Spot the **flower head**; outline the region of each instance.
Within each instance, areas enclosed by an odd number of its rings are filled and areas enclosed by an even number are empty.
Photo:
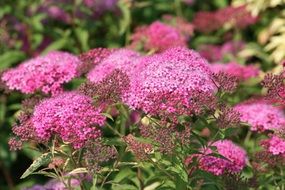
[[[191,106],[190,99],[191,95],[194,91],[207,92],[213,92],[215,88],[210,76],[211,76],[207,61],[201,57],[195,52],[186,48],[180,47],[172,48],[162,53],[146,57],[140,60],[141,62],[130,78],[130,89],[124,96],[123,101],[131,107],[135,109],[139,109],[151,114],[157,114],[162,110],[168,113],[177,113],[182,114],[183,110],[188,111]]]
[[[285,139],[279,137],[275,135],[274,135],[268,139],[264,140],[263,140],[261,144],[266,148],[268,152],[274,155],[284,155],[285,158]]]
[[[285,116],[282,110],[278,107],[274,106],[271,104],[265,101],[261,100],[257,100],[253,101],[247,101],[239,104],[234,107],[235,110],[239,112],[241,116],[240,117],[241,121],[245,122],[251,125],[251,130],[254,131],[275,130],[277,130],[281,128],[285,125]]]
[[[179,30],[174,27],[165,24],[158,21],[156,21],[150,25],[137,28],[134,34],[133,34],[131,38],[132,42],[131,46],[135,47],[141,45],[143,46],[144,50],[149,50],[162,51],[172,47],[181,46],[187,46],[187,39],[180,30]]]
[[[53,134],[58,134],[62,139],[62,140],[70,143],[76,148],[82,147],[87,140],[96,138],[101,135],[100,129],[97,127],[104,124],[105,118],[100,113],[100,108],[97,108],[92,105],[92,98],[81,94],[77,92],[66,92],[57,96],[44,100],[36,106],[34,112],[32,116],[32,122],[36,132],[37,136],[41,139],[45,140],[49,140]]]
[[[39,56],[24,62],[17,67],[7,71],[2,75],[2,79],[11,90],[19,90],[23,93],[33,93],[39,90],[45,93],[50,93],[55,94],[61,91],[62,89],[61,85],[68,82],[76,76],[77,76],[77,68],[80,63],[79,59],[75,56],[71,54],[64,52],[55,51],[47,54],[43,56]]]
[[[198,156],[198,163],[199,169],[207,171],[214,174],[215,175],[221,175],[227,172],[231,173],[235,173],[239,172],[245,167],[247,158],[245,150],[238,146],[233,143],[232,141],[228,140],[220,140],[213,143],[212,146],[215,146],[217,149],[217,153],[224,157],[225,158],[218,158],[208,154],[213,154],[213,150],[209,148],[204,149],[202,153],[204,154],[194,155],[190,156],[186,161],[187,164],[191,163],[194,157],[197,158]]]

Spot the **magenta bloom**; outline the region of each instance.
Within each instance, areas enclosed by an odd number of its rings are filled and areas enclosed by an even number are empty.
[[[281,108],[274,106],[267,102],[262,100],[256,101],[250,101],[238,104],[233,108],[240,113],[241,117],[241,121],[245,122],[251,125],[251,130],[254,131],[274,130],[279,129],[285,124],[285,116]]]
[[[235,57],[238,53],[240,51],[241,51],[244,46],[244,42],[240,41],[229,41],[221,45],[204,45],[199,48],[199,53],[210,62],[222,62],[225,57],[230,55],[231,56]]]
[[[141,45],[143,46],[145,50],[149,50],[162,51],[172,47],[181,46],[187,46],[187,37],[184,35],[177,29],[171,26],[162,23],[158,21],[155,22],[148,26],[144,26],[136,29],[135,33],[133,34],[131,38],[132,42],[131,46],[135,47]]]
[[[133,73],[131,80],[130,89],[128,93],[126,93],[123,99],[131,108],[143,110],[145,113],[156,114],[160,111],[164,110],[169,113],[181,113],[177,107],[179,105],[187,110],[191,107],[190,98],[193,91],[208,92],[213,92],[215,88],[210,77],[211,73],[207,61],[201,57],[195,51],[180,47],[169,49],[162,53],[142,58],[139,65]]]
[[[263,140],[262,144],[267,150],[269,152],[274,155],[280,155],[280,154],[285,156],[285,139],[283,139],[277,136],[273,136],[269,139]]]
[[[39,56],[24,62],[17,67],[7,71],[2,75],[2,79],[11,90],[19,90],[23,93],[34,93],[39,90],[45,93],[50,93],[55,94],[62,90],[62,84],[68,82],[72,79],[77,75],[77,68],[80,63],[79,59],[75,56],[71,54],[64,52],[55,51],[47,54],[43,56]]]
[[[82,147],[87,140],[90,139],[99,137],[101,134],[100,130],[97,126],[103,126],[105,119],[101,114],[101,109],[97,108],[92,105],[92,98],[81,94],[77,92],[65,92],[59,95],[45,100],[40,103],[36,106],[32,117],[32,121],[37,135],[40,138],[44,140],[49,140],[52,135],[55,134],[59,135],[62,139],[62,140],[70,143],[76,148]]]
[[[116,69],[118,69],[128,74],[132,72],[136,66],[137,61],[136,60],[140,57],[139,53],[136,52],[131,50],[125,49],[120,49],[115,51],[108,56],[104,59],[98,64],[88,73],[87,77],[91,82],[95,82],[96,83],[101,81],[110,74]]]
[[[201,11],[196,14],[193,20],[193,23],[195,27],[198,31],[207,33],[210,32],[217,30],[221,28],[226,24],[230,24],[233,27],[242,29],[257,22],[258,18],[251,15],[251,13],[246,10],[246,6],[242,5],[244,6],[232,7],[234,6],[229,6],[218,10],[213,12]]]
[[[252,65],[245,66],[234,62],[229,62],[231,63],[223,64],[218,63],[212,64],[210,65],[212,72],[216,73],[223,72],[224,72],[232,76],[234,76],[241,80],[245,80],[250,78],[257,77],[259,73],[259,69],[256,67]]]
[[[246,164],[247,158],[245,150],[238,146],[233,143],[232,141],[228,140],[220,140],[213,143],[212,146],[215,146],[217,149],[217,153],[226,158],[220,158],[208,155],[214,152],[209,148],[203,150],[203,154],[193,155],[186,159],[186,164],[188,164],[192,162],[193,158],[197,158],[199,161],[199,169],[212,173],[215,175],[221,175],[225,173],[226,172],[235,173],[239,172],[244,168]]]

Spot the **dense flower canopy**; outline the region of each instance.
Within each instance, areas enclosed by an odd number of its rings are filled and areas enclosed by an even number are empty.
[[[196,91],[205,92],[213,92],[215,89],[210,77],[211,73],[207,61],[194,51],[181,47],[172,48],[162,53],[146,57],[140,60],[140,63],[136,70],[131,78],[131,83],[129,92],[125,95],[124,100],[128,105],[135,109],[140,109],[148,113],[155,114],[160,110],[165,110],[168,112],[174,113],[178,111],[177,105],[179,104],[189,110],[191,106],[189,101],[190,95]]]
[[[283,109],[277,108],[279,107],[274,106],[267,102],[262,100],[257,100],[255,101],[247,101],[243,103],[236,105],[234,109],[240,113],[241,117],[241,121],[245,122],[251,125],[251,130],[254,131],[274,130],[282,128],[285,124],[285,116],[282,110]]]
[[[11,90],[19,90],[23,93],[34,93],[37,91],[41,91],[45,93],[50,93],[55,94],[62,90],[61,85],[69,81],[74,78],[77,74],[77,68],[80,63],[79,59],[75,56],[69,53],[56,51],[53,51],[43,56],[39,56],[24,62],[17,67],[7,71],[3,74],[2,79]]]
[[[47,140],[54,134],[58,134],[63,140],[72,144],[76,148],[80,148],[89,139],[98,138],[101,134],[100,129],[97,127],[104,124],[105,118],[100,114],[101,110],[99,108],[95,108],[92,104],[92,99],[89,97],[76,92],[65,92],[57,96],[44,100],[36,106],[32,117],[32,121],[37,135],[40,139]]]
[[[220,140],[213,143],[212,146],[215,146],[217,149],[217,153],[226,158],[220,158],[208,155],[214,152],[209,148],[205,149],[201,155],[191,156],[185,161],[189,164],[195,156],[199,158],[199,168],[206,171],[213,173],[215,175],[221,175],[227,172],[231,173],[235,173],[239,172],[245,167],[247,159],[246,152],[240,147],[234,144],[232,141],[228,140]]]

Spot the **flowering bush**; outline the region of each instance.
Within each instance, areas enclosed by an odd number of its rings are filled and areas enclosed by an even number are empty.
[[[270,46],[277,31],[274,27],[281,27],[283,12],[273,10],[283,8],[285,3],[265,4],[258,11],[254,5],[255,1],[237,0],[233,1],[223,0],[204,1],[186,0],[152,1],[120,0],[48,0],[43,2],[37,1],[8,2],[0,6],[0,70],[0,131],[0,189],[49,190],[71,190],[76,189],[89,190],[155,190],[197,190],[247,190],[285,190],[285,115],[284,111],[285,101],[284,65],[281,61],[284,53],[277,54],[283,46],[278,43]],[[273,33],[266,36],[259,33],[260,29]],[[261,47],[268,42],[270,47]]]

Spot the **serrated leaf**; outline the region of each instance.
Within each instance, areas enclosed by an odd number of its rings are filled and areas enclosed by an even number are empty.
[[[49,151],[49,153],[45,153],[43,154],[35,160],[34,161],[30,166],[23,174],[20,178],[21,179],[25,178],[31,174],[35,171],[40,167],[50,162],[52,157],[52,155]]]

